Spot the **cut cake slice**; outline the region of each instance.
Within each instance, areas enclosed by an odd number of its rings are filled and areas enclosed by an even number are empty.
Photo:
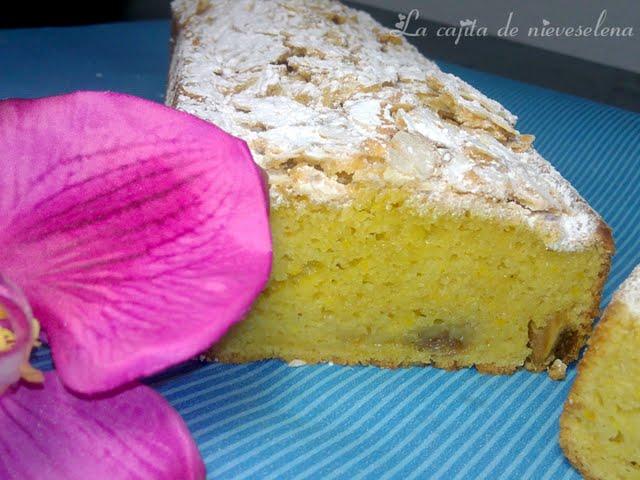
[[[521,366],[540,371],[556,360],[573,361],[591,330],[614,247],[609,229],[561,175],[530,146],[533,138],[515,130],[516,117],[457,77],[444,73],[401,37],[378,24],[368,15],[331,1],[178,0],[173,2],[174,32],[167,104],[210,121],[248,142],[255,159],[269,174],[274,265],[271,281],[247,318],[231,330],[209,355],[222,361],[241,362],[275,357],[315,362],[361,363],[388,366],[431,364],[447,369],[475,365],[484,372],[509,373]]]
[[[561,420],[560,443],[566,455],[587,479],[640,479],[640,266],[636,268],[614,296],[589,342],[589,346],[578,367],[578,374],[565,405]]]

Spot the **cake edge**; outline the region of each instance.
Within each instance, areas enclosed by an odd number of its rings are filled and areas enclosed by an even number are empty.
[[[594,328],[594,332],[589,339],[585,353],[578,365],[576,377],[564,405],[559,421],[560,426],[559,443],[564,454],[573,466],[583,475],[586,480],[605,480],[599,477],[593,476],[577,451],[577,447],[574,443],[569,424],[571,413],[579,408],[578,404],[572,401],[573,392],[582,388],[582,384],[589,381],[582,374],[589,369],[590,365],[600,357],[591,345],[608,342],[612,331],[616,327],[608,317],[619,314],[628,316],[640,324],[640,309],[638,305],[640,294],[636,287],[640,288],[640,265],[637,265],[614,293],[611,301],[605,310],[598,325]]]
[[[593,475],[582,458],[574,441],[569,424],[571,414],[580,409],[579,404],[572,401],[572,395],[575,389],[582,389],[582,384],[589,381],[581,374],[589,370],[590,365],[599,358],[592,345],[603,342],[607,342],[612,330],[615,326],[607,317],[621,312],[635,317],[640,320],[639,316],[630,309],[623,301],[615,299],[608,306],[604,313],[600,323],[589,340],[587,350],[578,365],[578,371],[563,408],[559,421],[560,428],[559,437],[559,443],[565,456],[586,480],[606,480],[600,477]]]

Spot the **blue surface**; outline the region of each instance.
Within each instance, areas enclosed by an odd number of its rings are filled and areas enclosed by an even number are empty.
[[[580,477],[565,460],[557,444],[559,412],[576,372],[572,366],[566,382],[553,382],[546,376],[520,372],[512,376],[486,376],[469,369],[451,373],[429,368],[386,370],[370,367],[310,366],[290,368],[277,360],[237,366],[187,364],[152,381],[185,418],[199,444],[211,478],[313,478],[378,479],[443,478],[575,479]],[[537,135],[536,148],[568,178],[614,229],[618,251],[603,303],[640,259],[638,199],[640,195],[640,115],[520,83],[446,64],[443,68],[460,76],[520,116],[519,129]],[[169,28],[165,21],[76,28],[0,31],[0,97],[34,97],[80,89],[111,89],[162,101],[166,77]],[[44,349],[35,354],[37,365],[49,366],[48,353]]]

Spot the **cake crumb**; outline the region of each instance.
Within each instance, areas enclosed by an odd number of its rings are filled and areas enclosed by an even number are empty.
[[[216,363],[220,361],[217,357],[213,357],[209,355],[205,354],[200,354],[197,358],[198,361],[202,363]]]
[[[555,359],[553,363],[547,369],[549,377],[553,380],[559,381],[565,379],[566,375],[567,365],[563,361],[559,359]]]
[[[291,360],[288,364],[289,367],[296,367],[305,366],[306,364],[306,362],[302,360],[298,359]]]

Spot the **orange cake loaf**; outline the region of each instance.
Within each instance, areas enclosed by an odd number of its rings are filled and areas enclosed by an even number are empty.
[[[640,479],[640,266],[636,268],[614,296],[589,342],[589,346],[578,368],[578,373],[561,417],[560,443],[567,457],[586,478],[595,480]]]
[[[255,158],[268,174],[275,265],[270,283],[246,319],[232,328],[208,355],[225,362],[242,362],[267,358],[389,366],[428,364],[450,368],[476,365],[483,372],[508,373],[523,365],[535,371],[573,360],[589,335],[614,248],[609,229],[565,179],[532,148],[533,137],[518,132],[514,115],[460,79],[441,70],[398,35],[374,21],[369,15],[333,1],[275,0],[174,0],[174,31],[167,104],[206,119],[247,142]]]

